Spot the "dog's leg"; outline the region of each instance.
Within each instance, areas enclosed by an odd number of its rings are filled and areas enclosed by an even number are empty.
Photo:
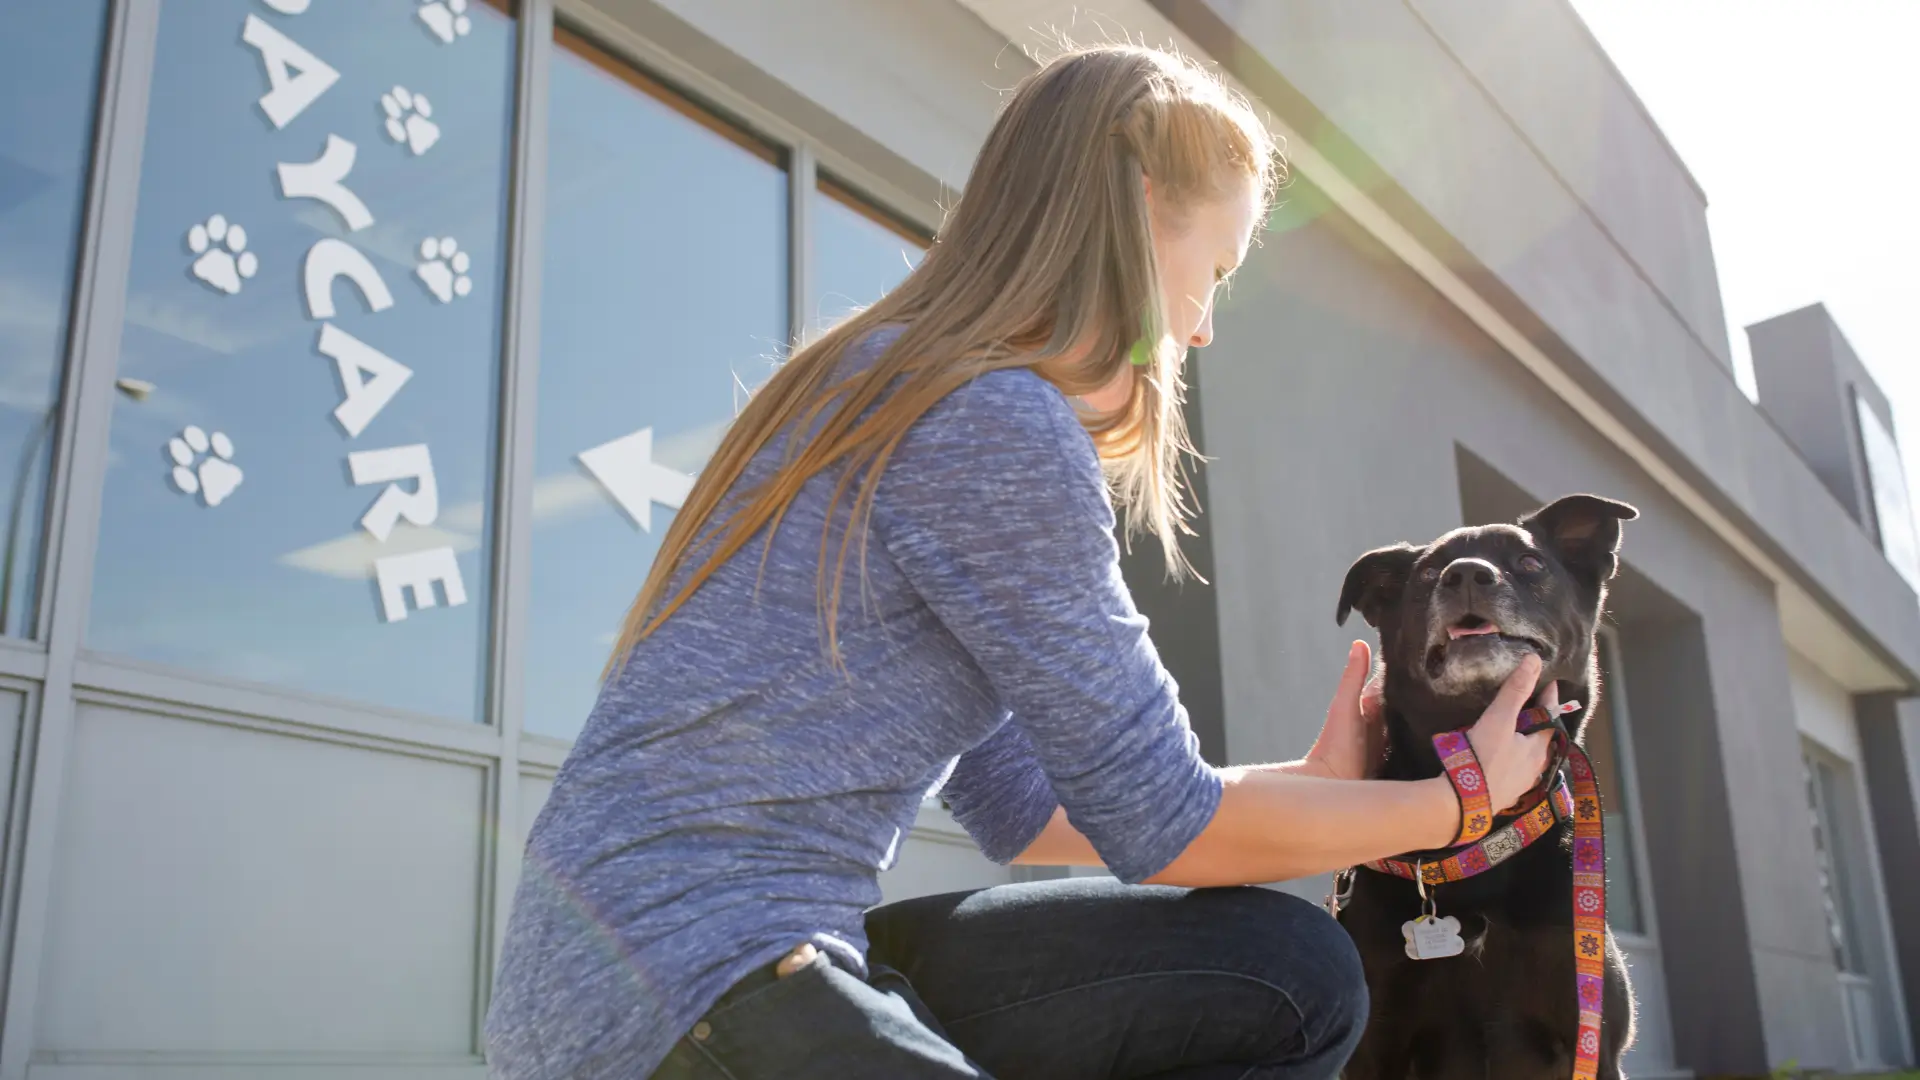
[[[1560,1033],[1557,1024],[1548,1024],[1538,1016],[1521,1013],[1508,1015],[1483,1025],[1484,1048],[1477,1060],[1485,1065],[1463,1066],[1435,1075],[1447,1078],[1484,1077],[1488,1080],[1564,1080],[1572,1074],[1573,1049],[1567,1033]]]
[[[1409,1049],[1404,1042],[1389,1034],[1384,1038],[1369,1037],[1356,1051],[1341,1073],[1343,1080],[1411,1080],[1411,1066]]]
[[[1411,1073],[1411,1045],[1405,1025],[1395,1023],[1391,1011],[1375,1011],[1370,1017],[1366,1033],[1342,1072],[1342,1080],[1409,1080]],[[1384,1002],[1390,999],[1373,987],[1375,993],[1374,1002]]]

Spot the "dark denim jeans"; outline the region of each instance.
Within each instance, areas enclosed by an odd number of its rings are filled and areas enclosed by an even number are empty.
[[[1366,1027],[1367,994],[1360,964],[1346,933],[1318,907],[1291,895],[1253,888],[1186,890],[1084,878],[1011,885],[907,901],[875,909],[868,917],[870,978],[864,980],[821,957],[786,979],[759,972],[736,987],[674,1049],[654,1080],[923,1080],[961,1078],[1073,1080],[1304,1080],[1336,1077]]]

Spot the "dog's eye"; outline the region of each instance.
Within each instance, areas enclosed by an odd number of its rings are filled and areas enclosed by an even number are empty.
[[[1527,573],[1537,573],[1545,568],[1545,564],[1539,557],[1532,555],[1526,555],[1521,558],[1518,563],[1520,569]]]
[[[1430,582],[1437,579],[1440,572],[1438,568],[1430,566],[1424,569],[1420,572],[1420,576],[1421,580]]]

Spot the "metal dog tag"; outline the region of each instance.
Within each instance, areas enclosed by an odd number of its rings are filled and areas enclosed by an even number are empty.
[[[1414,878],[1421,902],[1421,914],[1402,925],[1406,956],[1415,960],[1441,959],[1459,955],[1464,952],[1465,944],[1460,935],[1460,923],[1456,917],[1439,917],[1437,913],[1437,884],[1431,892],[1426,883],[1423,864],[1416,860]]]
[[[1402,925],[1406,955],[1413,960],[1441,959],[1461,955],[1466,944],[1460,934],[1460,921],[1452,916],[1440,918],[1424,914]]]

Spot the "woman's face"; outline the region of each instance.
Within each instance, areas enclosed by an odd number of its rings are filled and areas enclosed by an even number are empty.
[[[1250,176],[1237,184],[1230,195],[1169,213],[1154,205],[1151,184],[1147,192],[1152,218],[1152,238],[1157,260],[1167,332],[1175,341],[1197,348],[1205,347],[1213,338],[1212,318],[1216,288],[1242,263],[1261,214],[1261,203]],[[1112,383],[1085,398],[1089,405],[1103,412],[1123,407],[1128,400],[1133,372],[1129,369]]]

